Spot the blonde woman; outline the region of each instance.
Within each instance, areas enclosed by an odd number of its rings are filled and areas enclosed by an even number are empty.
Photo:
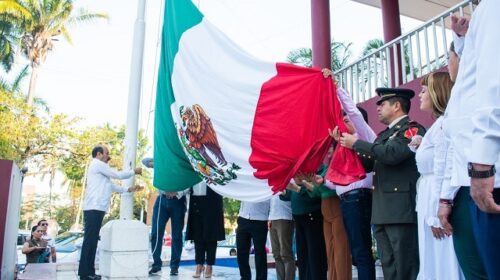
[[[441,187],[443,183],[446,157],[446,146],[442,126],[442,116],[449,100],[453,83],[448,73],[444,72],[436,72],[428,75],[422,81],[422,89],[419,95],[421,103],[420,110],[431,113],[435,121],[423,138],[416,152],[416,159],[418,170],[421,175],[417,187],[417,202],[416,206],[418,222],[418,229],[420,264],[418,279],[425,280],[438,279],[464,279],[455,254],[452,238],[445,233],[437,216]]]

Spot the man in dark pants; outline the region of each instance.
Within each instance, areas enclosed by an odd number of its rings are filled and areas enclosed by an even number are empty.
[[[416,279],[419,267],[417,228],[417,219],[415,210],[416,184],[419,174],[416,166],[415,155],[408,146],[414,135],[424,135],[425,130],[420,124],[410,121],[407,115],[411,105],[410,101],[414,94],[413,90],[403,89],[377,88],[377,93],[380,97],[377,103],[377,109],[379,120],[389,126],[380,133],[373,143],[360,140],[352,135],[344,133],[340,140],[341,145],[355,150],[360,157],[367,172],[373,171],[373,180],[374,186],[371,223],[375,225],[375,237],[379,245],[384,278],[388,280],[396,279],[407,280]]]
[[[165,227],[169,219],[171,219],[172,240],[170,266],[170,275],[174,276],[177,275],[181,257],[183,245],[183,239],[182,232],[184,225],[184,219],[187,208],[186,207],[186,199],[185,195],[188,191],[176,192],[167,192],[159,191],[157,198],[153,207],[151,242],[151,248],[154,262],[149,272],[150,275],[156,274],[161,271],[162,263],[161,256]],[[154,168],[154,162],[152,158],[146,158],[141,161],[147,167]]]
[[[269,214],[270,204],[270,200],[256,203],[242,202],[241,203],[238,220],[237,221],[238,225],[236,233],[237,258],[241,279],[242,280],[252,280],[249,262],[249,258],[251,246],[253,241],[255,256],[256,280],[263,280],[267,279],[267,261],[266,244],[268,229],[267,223]]]
[[[92,151],[93,160],[89,166],[87,174],[87,182],[85,196],[83,204],[84,220],[84,235],[78,272],[80,279],[91,280],[102,278],[95,274],[95,267],[94,265],[99,233],[105,213],[109,209],[112,192],[133,192],[143,189],[139,186],[133,186],[127,189],[112,183],[111,179],[119,179],[121,180],[129,178],[135,174],[142,174],[142,169],[138,168],[128,171],[117,171],[108,165],[110,158],[107,146],[97,145]]]

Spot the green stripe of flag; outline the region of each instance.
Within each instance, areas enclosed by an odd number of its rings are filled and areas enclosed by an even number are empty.
[[[190,0],[166,0],[164,18],[164,22],[162,35],[161,54],[158,77],[155,116],[154,147],[154,186],[162,190],[169,191],[180,191],[192,186],[201,180],[199,176],[195,173],[185,154],[181,145],[173,122],[171,110],[171,104],[175,102],[171,80],[174,59],[178,51],[180,38],[184,32],[201,22],[203,16]]]

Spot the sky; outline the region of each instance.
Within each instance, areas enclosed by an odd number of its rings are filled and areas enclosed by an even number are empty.
[[[120,126],[126,123],[133,33],[138,0],[80,0],[74,5],[96,12],[106,12],[109,16],[109,20],[99,20],[69,28],[73,38],[73,44],[69,44],[61,38],[57,43],[40,70],[36,95],[46,101],[53,113],[62,113],[82,118],[81,126],[100,125],[107,123]],[[260,59],[270,61],[285,61],[287,54],[293,49],[311,46],[310,0],[193,0],[207,19],[224,32],[246,51]],[[348,0],[330,0],[331,34],[334,40],[347,43],[352,42],[352,60],[359,58],[362,49],[368,40],[383,37],[381,10]],[[146,20],[146,37],[144,45],[144,57],[140,120],[139,127],[147,131],[152,143],[154,117],[154,99],[156,92],[156,72],[158,67],[160,36],[159,28],[163,17],[163,5],[165,0],[147,0]],[[417,27],[421,22],[402,16],[402,25],[403,33]],[[21,67],[25,62],[18,58],[17,68]],[[134,68],[133,75],[141,70]],[[23,86],[27,89],[29,78]]]

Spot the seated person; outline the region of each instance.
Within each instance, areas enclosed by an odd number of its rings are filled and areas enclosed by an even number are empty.
[[[47,241],[42,239],[43,231],[41,226],[36,225],[32,228],[31,232],[31,236],[29,240],[25,242],[22,249],[22,253],[26,255],[26,264],[33,263],[48,263],[49,259],[50,253],[47,248]]]

